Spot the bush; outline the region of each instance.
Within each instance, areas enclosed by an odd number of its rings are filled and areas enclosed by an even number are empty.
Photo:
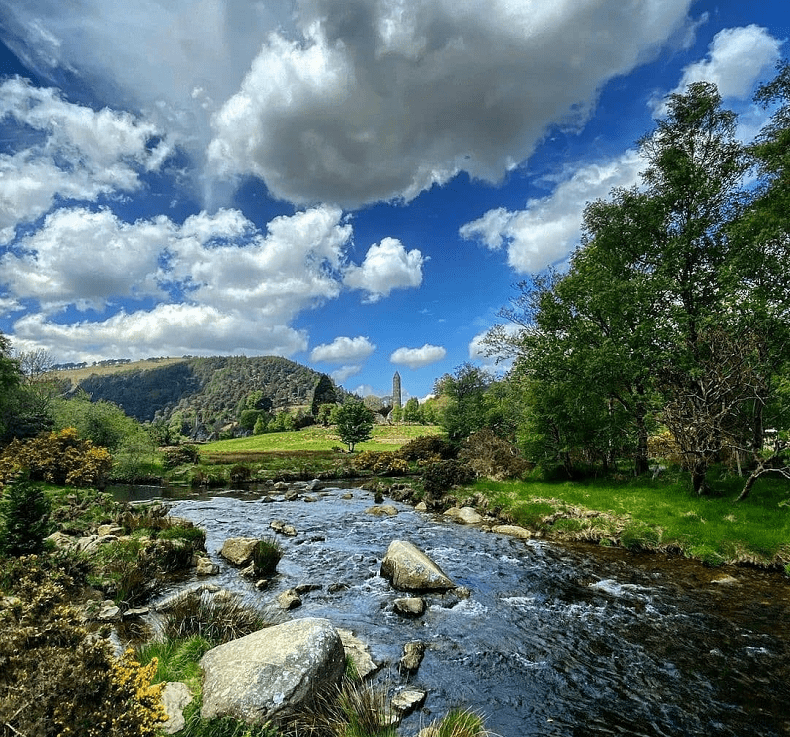
[[[396,453],[389,451],[378,452],[376,451],[361,451],[352,461],[354,467],[358,470],[370,470],[379,475],[388,476],[404,475],[410,471],[408,462]]]
[[[431,494],[441,493],[448,490],[454,486],[460,486],[471,483],[475,478],[475,474],[472,468],[465,463],[457,460],[446,460],[426,464],[421,471],[424,491]]]
[[[230,481],[234,483],[243,483],[249,481],[252,476],[251,468],[244,464],[237,464],[232,466],[229,472]]]
[[[457,448],[450,441],[443,437],[438,435],[425,435],[415,438],[403,446],[397,451],[397,455],[407,461],[423,461],[446,460],[454,459],[457,455]]]
[[[523,479],[535,466],[523,458],[516,447],[498,436],[491,429],[485,428],[468,437],[464,442],[459,453],[459,459],[463,460],[474,469],[477,475],[499,481],[507,479]]]
[[[90,635],[81,625],[81,613],[66,603],[67,592],[73,583],[61,573],[46,569],[39,558],[31,556],[21,559],[25,564],[13,582],[14,599],[6,598],[0,608],[0,721],[4,728],[3,734],[22,734],[49,737],[76,735],[83,737],[154,737],[164,716],[161,700],[162,686],[150,686],[156,663],[142,668],[129,651],[119,659],[114,656],[112,645],[94,634]]]
[[[218,598],[205,593],[190,592],[181,596],[166,609],[163,625],[165,635],[170,638],[179,639],[190,637],[202,637],[214,646],[251,634],[272,624],[256,609],[245,604],[237,598]]]
[[[276,568],[283,555],[283,551],[280,545],[273,539],[259,540],[253,551],[252,562],[256,576],[267,576],[272,575],[276,572]]]
[[[0,552],[12,556],[20,556],[40,553],[44,547],[44,539],[49,532],[50,501],[41,488],[26,481],[17,481],[5,489],[3,497],[0,501]]]
[[[200,459],[199,452],[196,446],[192,445],[183,445],[179,446],[174,446],[164,449],[164,464],[165,468],[170,469],[183,465],[198,464]]]
[[[25,441],[15,440],[8,445],[0,456],[0,484],[7,482],[12,476],[22,471],[27,471],[30,480],[50,482],[59,485],[71,485],[79,487],[92,486],[102,487],[106,476],[112,467],[112,459],[107,449],[95,447],[91,441],[80,439],[75,428],[69,428],[56,432],[50,432]]]

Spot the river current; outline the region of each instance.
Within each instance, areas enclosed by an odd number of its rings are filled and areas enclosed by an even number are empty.
[[[487,727],[501,737],[626,735],[637,737],[762,737],[790,735],[790,586],[780,574],[742,568],[710,569],[689,561],[594,546],[561,546],[533,540],[527,542],[458,524],[394,503],[398,515],[377,517],[365,512],[373,503],[372,495],[362,489],[331,489],[305,494],[298,501],[269,500],[263,492],[234,491],[174,501],[172,514],[187,518],[207,531],[207,549],[221,571],[212,581],[263,608],[273,607],[278,593],[304,583],[318,587],[302,596],[302,606],[284,616],[326,618],[368,644],[373,659],[382,666],[376,677],[394,689],[406,682],[396,669],[405,643],[416,640],[426,643],[425,660],[407,682],[428,691],[425,707],[405,719],[399,733],[410,735],[454,706],[467,706],[484,714]],[[392,601],[402,595],[378,575],[382,557],[392,539],[408,539],[428,554],[457,584],[472,591],[466,600],[453,595],[427,595],[427,612],[419,619],[405,619],[393,612]],[[297,527],[297,537],[276,536],[284,551],[275,581],[261,592],[216,554],[226,537],[273,537],[270,522],[278,519]]]

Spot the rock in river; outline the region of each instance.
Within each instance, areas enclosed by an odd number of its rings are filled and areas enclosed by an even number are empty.
[[[390,544],[382,562],[380,570],[381,576],[389,580],[396,589],[407,591],[446,591],[455,588],[454,582],[442,571],[440,567],[423,552],[410,542],[401,540],[394,540]]]
[[[303,618],[270,627],[219,646],[207,652],[200,661],[204,674],[202,719],[229,716],[251,723],[282,719],[302,709],[310,707],[317,695],[335,688],[344,673],[345,655],[341,638],[329,620],[318,618]]]

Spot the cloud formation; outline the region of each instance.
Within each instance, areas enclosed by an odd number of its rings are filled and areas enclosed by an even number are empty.
[[[57,344],[59,360],[86,360],[111,355],[130,356],[231,353],[292,355],[307,348],[307,334],[290,326],[298,314],[337,297],[344,288],[345,268],[364,276],[364,268],[347,263],[346,254],[354,233],[338,208],[322,206],[273,219],[262,233],[236,209],[192,215],[179,225],[164,215],[127,224],[107,209],[63,208],[47,216],[40,229],[25,237],[0,256],[0,285],[7,293],[2,304],[12,312],[23,303],[38,302],[38,313],[24,316],[15,322],[15,345],[20,351]],[[354,363],[369,355],[375,347],[367,338],[341,338],[314,351],[318,359]],[[85,313],[85,319],[63,318],[60,313],[71,308]],[[379,288],[361,278],[357,288]]]
[[[629,187],[637,183],[644,162],[636,151],[631,150],[616,159],[597,164],[591,164],[580,168],[555,188],[550,196],[528,200],[525,210],[512,211],[502,208],[491,210],[478,219],[462,226],[459,232],[462,238],[477,241],[494,252],[506,247],[509,265],[518,273],[536,273],[564,259],[578,243],[583,211],[587,202],[606,197],[614,187]]]
[[[390,362],[399,365],[404,365],[412,369],[420,368],[437,362],[445,358],[447,350],[443,347],[426,344],[419,348],[409,348],[403,347],[399,348],[392,353],[390,357]]]
[[[422,269],[425,259],[417,248],[407,252],[402,243],[395,238],[383,238],[380,244],[375,244],[370,247],[361,266],[350,265],[345,272],[345,283],[347,287],[367,291],[365,302],[375,302],[390,294],[393,289],[399,288],[418,287],[422,282]]]
[[[354,361],[360,361],[369,357],[375,350],[376,346],[365,336],[352,337],[340,336],[330,343],[317,346],[311,351],[310,360],[316,362],[320,361],[339,364]]]
[[[158,130],[151,122],[140,121],[129,114],[106,109],[96,112],[87,107],[67,102],[53,88],[36,88],[24,79],[12,78],[0,84],[0,123],[11,121],[28,133],[20,138],[28,143],[12,154],[0,154],[0,245],[13,241],[18,225],[34,220],[51,209],[56,200],[92,201],[115,192],[130,192],[140,188],[140,172],[157,170],[172,151]]]
[[[348,208],[379,200],[409,199],[463,171],[492,183],[528,157],[550,124],[577,125],[587,117],[603,83],[649,59],[668,38],[685,26],[691,0],[643,0],[637,4],[608,0],[560,0],[550,3],[512,3],[505,0],[400,0],[301,0],[251,4],[219,0],[200,3],[178,0],[166,4],[143,0],[132,7],[118,0],[85,0],[65,13],[47,0],[1,4],[7,19],[5,40],[41,73],[54,79],[70,68],[90,75],[105,92],[121,96],[163,126],[200,161],[206,153],[210,172],[218,177],[259,176],[276,197],[300,204],[328,201]],[[35,39],[23,47],[18,38]]]

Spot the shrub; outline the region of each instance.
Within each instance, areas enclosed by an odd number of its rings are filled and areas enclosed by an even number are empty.
[[[358,470],[370,470],[379,475],[388,476],[404,475],[410,471],[408,462],[396,453],[389,451],[378,452],[374,451],[361,451],[353,460],[354,467]]]
[[[197,464],[200,458],[198,448],[193,445],[182,445],[180,446],[174,446],[164,449],[164,465],[166,469],[171,469],[181,465]]]
[[[59,485],[90,486],[102,487],[106,476],[112,467],[112,459],[107,449],[95,447],[91,441],[80,439],[75,428],[69,428],[56,432],[49,432],[34,438],[22,441],[16,439],[7,446],[0,457],[0,483],[5,483],[12,475],[25,470],[31,480],[46,481]]]
[[[397,451],[397,455],[407,461],[417,461],[426,460],[433,461],[438,459],[443,460],[449,460],[455,458],[457,454],[457,448],[450,441],[443,437],[438,435],[424,435],[416,438],[404,445]]]
[[[426,464],[421,471],[424,490],[432,494],[445,492],[454,486],[459,486],[471,483],[475,479],[475,474],[472,468],[464,462],[456,460],[446,460]]]
[[[452,710],[441,719],[429,726],[425,731],[426,737],[484,737],[490,733],[485,729],[482,717],[478,714],[468,709],[459,708]]]
[[[283,550],[276,540],[272,539],[267,539],[263,540],[260,539],[253,550],[252,562],[256,576],[267,576],[272,575],[276,572],[276,568],[283,555]]]
[[[67,592],[72,583],[62,574],[45,568],[37,556],[28,556],[14,583],[15,599],[6,599],[0,609],[0,721],[4,728],[3,734],[22,734],[46,737],[77,735],[88,737],[153,737],[164,716],[161,700],[161,686],[150,686],[156,663],[142,668],[129,651],[117,660],[109,642],[87,632],[81,625],[81,613],[66,603]]]
[[[251,634],[272,624],[256,608],[246,605],[237,598],[217,598],[205,593],[190,592],[179,597],[165,612],[163,626],[165,635],[171,638],[202,637],[214,645],[218,645]]]
[[[45,538],[49,530],[50,501],[41,488],[26,481],[17,481],[4,490],[4,495],[0,501],[0,552],[13,556],[19,556],[39,553],[43,550]]]
[[[507,479],[523,479],[534,468],[534,464],[530,463],[521,455],[516,447],[498,436],[491,429],[485,428],[468,437],[464,442],[459,453],[459,458],[471,466],[478,475],[499,481]]]

